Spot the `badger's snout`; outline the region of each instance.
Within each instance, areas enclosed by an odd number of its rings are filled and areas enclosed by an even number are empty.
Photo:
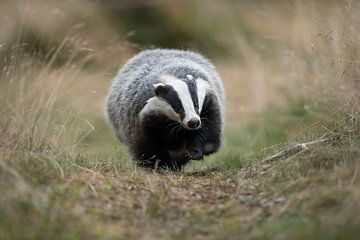
[[[201,126],[201,122],[200,119],[196,118],[194,118],[190,119],[187,123],[187,127],[190,129],[197,129]]]

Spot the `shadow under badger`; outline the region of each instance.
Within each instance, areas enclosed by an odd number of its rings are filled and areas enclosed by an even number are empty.
[[[143,51],[128,61],[120,70],[117,76],[112,83],[107,103],[107,117],[117,137],[128,146],[134,160],[141,166],[153,168],[158,167],[162,168],[179,169],[189,161],[203,159],[204,155],[208,155],[217,152],[221,145],[225,110],[225,99],[223,87],[220,78],[213,65],[206,59],[199,54],[188,51],[160,49]]]

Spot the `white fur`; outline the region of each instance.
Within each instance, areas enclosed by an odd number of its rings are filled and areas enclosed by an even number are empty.
[[[209,84],[204,80],[200,78],[198,78],[197,80],[196,78],[197,90],[198,99],[199,107],[199,112],[200,114],[204,103],[204,102],[206,95],[207,92],[209,88]]]
[[[147,115],[150,113],[161,113],[167,116],[168,118],[178,122],[180,122],[180,117],[173,109],[170,104],[160,98],[156,97],[153,97],[148,100],[147,99],[147,104],[145,106],[141,111],[139,114],[141,120]]]
[[[166,75],[167,76],[162,76],[161,79],[163,81],[168,85],[172,86],[174,89],[178,94],[183,106],[185,112],[185,116],[183,120],[182,121],[182,125],[186,127],[188,127],[188,122],[192,119],[198,119],[200,122],[200,118],[196,111],[195,111],[190,92],[189,91],[187,84],[183,81],[172,76]]]
[[[173,76],[169,75],[165,75],[160,77],[161,82],[153,85],[155,87],[169,85],[173,87],[178,94],[183,106],[185,113],[185,117],[181,122],[180,117],[174,110],[166,101],[161,98],[157,97],[153,97],[148,100],[147,103],[140,113],[141,120],[146,114],[152,113],[161,113],[165,115],[170,119],[182,123],[183,126],[188,128],[188,122],[194,118],[200,121],[200,117],[195,111],[191,96],[187,84],[183,81]],[[199,112],[201,112],[204,102],[206,94],[210,87],[208,83],[204,80],[200,78],[196,79],[198,100],[199,104]],[[192,75],[187,75],[187,79],[193,79]]]
[[[153,84],[154,89],[155,89],[160,86],[165,86],[165,84],[163,83],[155,83],[157,84]]]

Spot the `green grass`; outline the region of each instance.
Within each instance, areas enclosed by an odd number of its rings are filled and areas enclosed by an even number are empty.
[[[76,117],[75,122],[87,118],[95,130],[79,132],[80,144],[70,151],[45,142],[36,142],[42,139],[34,137],[34,143],[29,145],[29,136],[21,132],[14,136],[9,126],[2,122],[2,133],[0,176],[1,193],[0,200],[0,239],[105,239],[134,238],[191,239],[195,238],[226,239],[250,238],[258,239],[354,239],[360,234],[359,169],[359,130],[358,113],[354,113],[355,109],[339,108],[339,110],[330,109],[323,105],[312,106],[311,101],[297,100],[282,108],[271,107],[248,124],[241,126],[228,126],[226,133],[227,141],[222,152],[201,162],[192,163],[179,173],[166,172],[160,173],[145,171],[136,167],[129,161],[126,152],[111,135],[103,119],[95,116]],[[341,136],[336,140],[299,155],[262,165],[253,165],[259,160],[295,142],[317,139],[325,134]],[[34,136],[42,129],[35,127]],[[15,144],[4,139],[16,139]]]
[[[115,39],[113,33],[120,30],[103,21],[103,11],[98,12],[93,4],[79,3],[75,9],[70,5],[45,4],[45,3],[23,5],[24,13],[9,15],[8,20],[16,31],[6,31],[14,41],[1,43],[0,102],[0,240],[31,239],[358,239],[360,234],[360,124],[358,84],[359,34],[357,22],[359,7],[355,2],[325,1],[298,2],[234,1],[198,2],[194,5],[162,4],[158,6],[166,13],[160,20],[172,19],[163,22],[178,33],[179,27],[195,37],[188,46],[203,46],[213,58],[225,84],[228,104],[224,146],[220,152],[201,161],[192,162],[181,172],[154,172],[139,168],[130,161],[126,148],[116,140],[102,115],[103,105],[109,81],[116,73],[118,66],[138,49],[145,48],[130,43],[132,32]],[[332,140],[295,155],[264,164],[257,164],[263,159],[296,143],[316,140],[326,137]],[[31,35],[42,29],[40,36],[46,41],[53,32],[60,43],[42,48],[34,37],[28,36],[28,22],[32,26]],[[56,26],[71,30],[63,36]],[[6,2],[5,10],[16,6]],[[143,8],[137,6],[132,10],[144,12]],[[181,40],[178,48],[186,47]],[[86,12],[87,18],[76,9]]]

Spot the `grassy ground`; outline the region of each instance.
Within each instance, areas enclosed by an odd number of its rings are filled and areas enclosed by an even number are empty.
[[[100,44],[84,41],[71,31],[58,47],[30,53],[26,44],[11,47],[0,45],[0,51],[6,47],[8,56],[2,59],[0,77],[0,239],[255,239],[357,239],[360,234],[360,137],[358,24],[360,4],[350,1],[320,1],[276,3],[244,1],[235,2],[229,5],[212,1],[208,11],[202,16],[205,21],[211,15],[217,33],[212,40],[224,46],[231,53],[228,58],[220,57],[215,63],[224,81],[227,94],[227,116],[224,147],[219,153],[200,162],[192,162],[181,172],[158,172],[146,171],[133,165],[124,146],[120,145],[111,132],[103,116],[103,105],[109,84],[119,65],[134,50],[122,39],[113,41],[123,47],[116,50],[111,40],[103,51],[104,39],[110,38],[113,29],[108,28],[99,34],[98,30],[110,25],[91,15],[95,8],[87,12],[86,18],[99,20],[90,33],[90,39]],[[294,155],[268,163],[258,164],[262,159],[296,143],[317,140],[329,137],[327,142],[313,146]],[[56,18],[45,22],[53,15],[48,6],[41,10],[50,14],[31,14],[33,7],[24,8],[22,21],[51,31],[46,22],[56,23]],[[183,21],[177,5],[169,5],[167,12]],[[60,8],[53,12],[69,13]],[[192,7],[203,7],[199,1]],[[72,8],[76,17],[78,8]],[[75,25],[79,19],[70,19]],[[60,18],[57,23],[61,25],[64,21]],[[28,21],[32,16],[38,21]],[[59,42],[60,36],[54,35]]]
[[[58,107],[59,98],[54,96],[55,92],[37,92],[36,87],[28,87],[34,91],[24,91],[24,99],[6,103],[2,113],[0,150],[1,155],[0,168],[1,187],[0,208],[0,239],[131,239],[135,238],[150,239],[236,239],[240,238],[269,239],[354,239],[360,234],[360,214],[359,133],[360,129],[358,109],[354,102],[349,102],[346,106],[325,100],[317,104],[311,99],[292,100],[285,107],[269,108],[242,126],[229,125],[226,130],[227,141],[222,152],[201,162],[192,163],[179,173],[145,171],[131,164],[124,148],[120,147],[108,129],[103,118],[89,115],[74,114],[71,110]],[[266,164],[256,164],[261,159],[294,143],[314,140],[331,136],[331,141],[291,157]],[[7,90],[11,89],[10,81]]]

